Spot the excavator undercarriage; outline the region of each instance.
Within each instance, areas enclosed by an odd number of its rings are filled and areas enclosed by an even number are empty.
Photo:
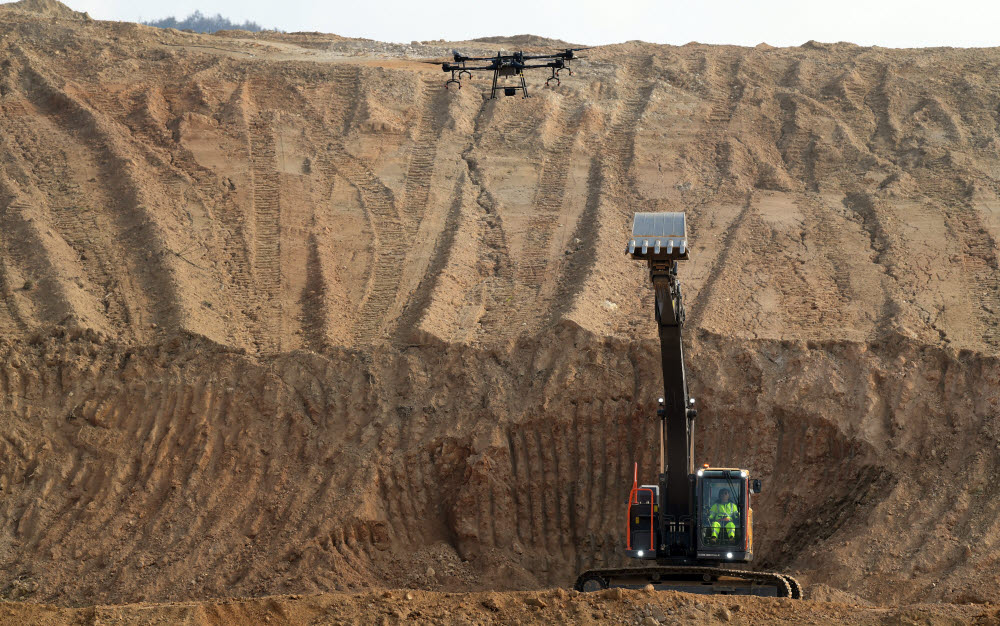
[[[573,587],[579,591],[595,591],[612,587],[641,589],[650,584],[655,588],[694,593],[729,595],[750,595],[801,599],[801,587],[795,578],[784,574],[717,567],[689,566],[659,566],[593,570],[582,572]]]

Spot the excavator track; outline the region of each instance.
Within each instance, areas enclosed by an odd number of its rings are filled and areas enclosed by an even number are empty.
[[[591,570],[583,572],[576,581],[574,588],[579,591],[595,591],[611,587],[640,588],[650,584],[660,588],[706,594],[751,595],[801,599],[802,588],[798,581],[787,575],[771,572],[762,572],[713,567],[683,566],[658,566],[652,567]]]
[[[783,577],[788,581],[791,591],[791,599],[802,599],[802,587],[800,583],[794,578],[790,576],[782,574]]]

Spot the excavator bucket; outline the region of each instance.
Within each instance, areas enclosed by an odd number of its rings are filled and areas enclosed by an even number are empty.
[[[631,255],[633,259],[659,261],[688,260],[688,252],[685,212],[662,212],[660,213],[635,213],[631,237],[627,243],[626,253]]]

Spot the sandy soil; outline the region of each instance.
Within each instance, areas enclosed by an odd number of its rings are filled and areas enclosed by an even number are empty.
[[[625,44],[592,49],[556,90],[530,76],[531,99],[485,100],[485,78],[448,92],[439,68],[422,62],[456,47],[479,54],[506,45],[546,46],[558,43],[524,36],[505,41],[382,43],[312,33],[199,35],[89,19],[52,0],[0,6],[0,568],[0,595],[12,620],[37,608],[37,620],[139,620],[148,609],[165,619],[240,621],[243,610],[295,621],[397,619],[369,607],[371,590],[414,588],[419,612],[448,611],[440,620],[504,621],[482,605],[485,590],[526,621],[584,619],[597,600],[554,596],[544,609],[524,609],[524,591],[566,585],[585,567],[622,562],[621,513],[634,461],[652,471],[651,419],[660,378],[646,272],[622,253],[633,210],[686,210],[694,248],[682,272],[688,304],[691,388],[700,403],[698,461],[748,468],[766,484],[754,508],[759,565],[797,573],[819,596],[786,619],[896,623],[993,619],[998,590],[1000,422],[1000,286],[996,243],[1000,230],[1000,51],[977,49],[890,50],[814,43],[787,49]],[[749,621],[786,620],[784,603],[738,601]],[[630,595],[613,616],[640,622],[643,598]],[[311,594],[222,604],[208,599]]]
[[[785,599],[706,597],[671,592],[607,590],[592,595],[559,589],[536,592],[512,592],[444,593],[398,590],[376,591],[360,594],[291,595],[252,599],[65,608],[16,603],[0,603],[0,624],[100,624],[104,625],[173,624],[209,625],[266,624],[371,624],[386,625],[412,623],[451,625],[526,624],[664,624],[675,626],[694,623],[716,626],[731,624],[891,624],[928,626],[974,624],[990,625],[1000,623],[1000,608],[988,605],[917,604],[904,607],[872,606],[856,602],[848,604],[823,601],[794,601]]]

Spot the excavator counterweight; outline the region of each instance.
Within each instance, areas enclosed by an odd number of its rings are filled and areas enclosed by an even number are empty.
[[[627,505],[626,556],[639,560],[656,562],[655,566],[589,570],[580,575],[574,587],[585,592],[613,586],[641,588],[650,583],[657,587],[701,593],[756,595],[801,598],[801,587],[794,578],[780,573],[753,571],[739,567],[753,560],[753,545],[751,495],[761,491],[760,480],[751,479],[747,469],[710,467],[707,463],[696,471],[694,461],[694,426],[697,413],[687,385],[682,336],[685,312],[677,263],[689,259],[689,245],[685,213],[676,212],[636,213],[626,251],[635,260],[646,261],[655,296],[654,315],[659,334],[663,390],[658,409],[659,473],[655,484],[639,484],[637,466]]]

